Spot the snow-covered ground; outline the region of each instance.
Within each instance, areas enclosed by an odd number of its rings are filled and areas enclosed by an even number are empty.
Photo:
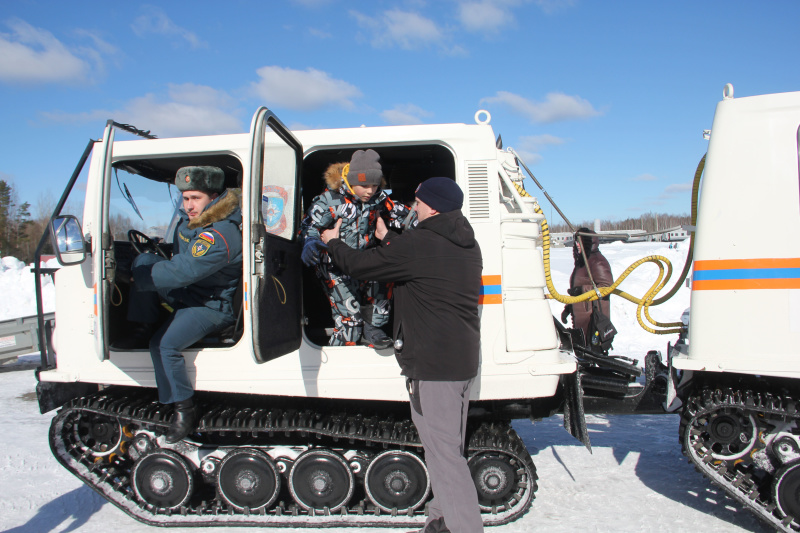
[[[738,508],[692,468],[681,454],[678,438],[678,419],[676,415],[640,416],[590,416],[587,420],[594,453],[590,453],[563,430],[559,416],[532,424],[524,419],[513,423],[532,455],[538,471],[539,488],[531,510],[516,522],[489,529],[496,533],[597,531],[602,532],[631,532],[648,531],[671,532],[768,532],[751,514]],[[0,372],[0,530],[17,533],[95,532],[122,531],[131,533],[155,530],[133,520],[60,467],[48,448],[48,429],[53,413],[39,414],[35,396],[35,379],[32,371]],[[616,297],[612,298],[612,319],[619,332],[613,352],[641,359],[649,349],[663,350],[676,336],[657,336],[644,332],[635,322],[635,305]],[[11,290],[16,303],[0,302],[0,319],[35,313],[35,305],[31,308],[33,280],[10,258],[3,258],[0,274],[0,289],[6,301]],[[662,243],[610,244],[601,247],[617,276],[636,260],[655,253],[671,260],[677,275],[683,265],[689,242],[675,250]],[[652,317],[665,322],[677,321],[689,302],[689,290],[683,287],[671,301],[653,309]],[[553,249],[553,278],[557,288],[565,293],[572,266],[571,249]],[[649,264],[639,268],[620,288],[639,297],[654,281],[656,267]],[[228,528],[175,528],[175,533],[218,533],[247,530]],[[378,533],[386,529],[332,529],[331,533]],[[554,314],[559,315],[563,306],[552,302]]]

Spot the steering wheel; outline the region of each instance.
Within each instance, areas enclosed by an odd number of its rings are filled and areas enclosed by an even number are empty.
[[[130,229],[127,234],[128,239],[134,250],[139,254],[145,253],[151,251],[161,256],[166,259],[170,259],[160,247],[159,248],[156,242],[145,234],[135,229]]]

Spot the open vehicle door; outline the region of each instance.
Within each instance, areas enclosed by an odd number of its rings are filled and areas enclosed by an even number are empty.
[[[262,107],[256,112],[251,125],[251,167],[249,216],[244,217],[251,225],[252,262],[250,275],[245,277],[245,306],[248,293],[252,295],[252,319],[254,356],[258,362],[266,362],[298,349],[302,339],[302,266],[300,258],[303,242],[298,233],[301,211],[300,173],[303,153],[302,146],[286,127],[266,108]]]
[[[109,322],[108,307],[110,303],[110,296],[114,283],[116,263],[114,256],[113,237],[110,232],[109,215],[110,188],[112,176],[112,153],[114,138],[115,122],[108,120],[99,149],[99,166],[102,170],[102,182],[97,190],[99,197],[95,204],[94,222],[91,227],[92,259],[92,271],[94,295],[94,335],[96,343],[96,355],[100,360],[109,359]]]

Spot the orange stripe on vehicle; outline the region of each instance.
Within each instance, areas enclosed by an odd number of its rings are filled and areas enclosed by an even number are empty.
[[[800,258],[763,258],[759,259],[714,260],[699,260],[694,262],[694,270],[714,270],[737,269],[774,268],[800,268]]]
[[[479,305],[492,304],[502,304],[502,294],[487,294],[485,295],[479,295]]]
[[[694,280],[692,284],[692,290],[742,290],[765,289],[800,289],[800,279],[782,278],[776,279],[745,279],[711,280]]]
[[[482,285],[500,285],[501,283],[501,276],[499,275],[484,275],[486,276],[482,276]]]

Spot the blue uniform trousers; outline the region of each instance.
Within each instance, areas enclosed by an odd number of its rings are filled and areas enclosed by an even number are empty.
[[[156,332],[150,340],[149,348],[154,367],[160,402],[167,404],[185,400],[193,396],[193,387],[188,375],[182,351],[205,337],[213,334],[233,324],[235,320],[233,316],[205,307],[184,307],[169,296],[169,291],[138,291],[134,289],[130,293],[128,311],[128,320],[144,323],[156,323],[161,309],[161,300],[165,301],[173,307],[174,311],[167,320]],[[141,254],[134,260],[134,265],[150,264],[164,259],[151,254]]]

